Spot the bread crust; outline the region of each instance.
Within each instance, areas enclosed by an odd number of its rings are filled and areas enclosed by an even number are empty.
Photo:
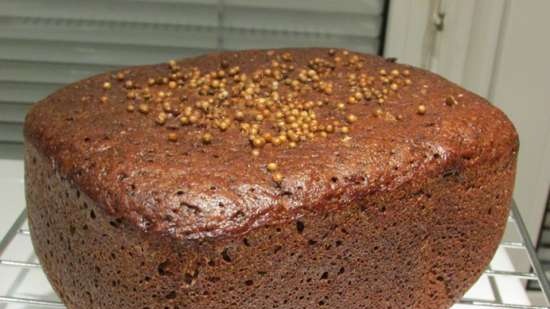
[[[339,308],[401,308],[444,309],[460,298],[488,264],[502,236],[511,200],[518,146],[517,134],[506,116],[479,97],[431,73],[358,53],[364,63],[362,70],[372,75],[381,70],[409,70],[413,85],[388,97],[383,109],[391,115],[403,115],[404,120],[382,119],[373,112],[379,105],[368,103],[348,107],[359,119],[349,134],[352,143],[336,136],[308,141],[292,149],[263,148],[260,157],[251,157],[248,142],[241,139],[238,130],[228,130],[224,138],[205,145],[187,139],[174,142],[165,139],[166,129],[126,111],[126,104],[98,104],[98,99],[105,94],[100,85],[113,78],[111,72],[73,84],[38,103],[30,112],[25,123],[26,194],[31,234],[36,252],[53,287],[69,309],[158,308],[307,308],[328,306]],[[207,72],[226,61],[249,73],[270,59],[266,51],[246,51],[210,55],[178,62],[183,67],[196,66]],[[327,49],[289,49],[274,53],[291,53],[297,67],[307,64],[310,59],[327,56]],[[138,84],[153,74],[166,74],[166,65],[131,68],[127,74]],[[337,101],[349,96],[345,80],[337,74],[329,78],[338,90],[329,99]],[[265,167],[268,162],[277,162],[285,180],[275,184]],[[114,86],[108,101],[117,102],[126,93]],[[203,129],[177,129],[191,136],[203,134]],[[426,113],[419,115],[418,104],[426,106]],[[344,77],[352,69],[341,68]],[[458,101],[449,106],[448,97]]]

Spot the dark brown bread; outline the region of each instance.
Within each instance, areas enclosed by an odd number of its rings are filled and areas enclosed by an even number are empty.
[[[386,61],[382,58],[341,50],[315,49],[290,49],[286,50],[227,52],[153,66],[138,67],[98,76],[67,86],[34,106],[25,123],[27,201],[31,231],[36,251],[52,284],[69,309],[100,308],[407,308],[438,309],[450,307],[473,283],[490,260],[501,237],[512,192],[518,143],[516,132],[507,117],[483,99],[429,72]]]

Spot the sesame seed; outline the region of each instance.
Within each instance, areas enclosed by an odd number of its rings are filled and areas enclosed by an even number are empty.
[[[171,112],[172,110],[172,104],[171,106],[170,102],[164,102],[163,105],[163,110],[166,112]]]
[[[100,102],[103,103],[107,103],[108,101],[108,97],[106,96],[101,96],[100,98]]]
[[[187,116],[183,116],[179,118],[181,126],[182,125],[186,125],[190,124],[190,121],[188,117]]]
[[[423,115],[425,114],[427,110],[425,105],[419,105],[417,111],[417,112],[419,115]]]
[[[158,114],[156,120],[155,120],[157,124],[162,125],[166,123],[167,116],[168,115],[163,112],[162,112]]]
[[[149,106],[145,104],[140,104],[138,107],[139,111],[144,114],[147,114],[149,111]]]
[[[211,134],[207,132],[202,135],[201,139],[204,144],[208,144],[212,142],[213,138],[212,134]]]
[[[191,115],[189,118],[189,122],[192,124],[194,124],[198,122],[199,120],[198,116],[196,115]]]
[[[281,173],[274,173],[272,176],[272,180],[275,182],[279,184],[283,181],[284,177]]]
[[[106,90],[111,89],[112,86],[110,82],[104,82],[103,84],[103,88]]]
[[[265,139],[261,138],[262,137],[257,137],[253,139],[252,142],[254,146],[260,148],[258,147],[262,147],[265,143]]]
[[[168,137],[168,140],[172,142],[176,142],[177,140],[177,134],[173,132],[170,132],[167,137]]]
[[[356,122],[357,120],[357,116],[353,115],[354,114],[349,114],[346,118],[346,120],[350,123]]]
[[[272,162],[270,163],[268,163],[267,166],[266,165],[268,171],[273,172],[276,170],[277,170],[278,167],[276,163]]]
[[[257,156],[256,157],[260,155],[260,150],[258,149],[253,149],[251,153],[253,156]]]
[[[127,93],[127,98],[130,99],[135,99],[136,97],[136,93],[133,91],[131,91]]]

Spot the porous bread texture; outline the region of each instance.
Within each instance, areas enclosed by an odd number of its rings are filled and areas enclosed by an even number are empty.
[[[156,308],[388,308],[445,309],[459,299],[487,266],[503,234],[512,193],[518,144],[517,135],[509,119],[485,100],[429,72],[387,61],[381,58],[342,50],[312,49],[289,49],[285,50],[229,52],[99,75],[62,89],[34,106],[25,123],[25,178],[30,231],[35,250],[54,289],[69,309]],[[287,143],[278,145],[241,124],[258,124],[259,131],[270,132],[271,116],[259,120],[256,113],[264,103],[262,91],[247,99],[247,93],[229,87],[247,83],[227,80],[228,98],[235,98],[234,105],[227,105],[224,95],[212,101],[216,112],[207,108],[199,114],[204,123],[184,124],[180,118],[186,106],[220,94],[224,78],[216,73],[219,83],[214,86],[211,73],[235,68],[251,77],[278,62],[289,58],[295,69],[287,72],[278,90],[266,90],[270,96],[293,97],[274,101],[273,117],[288,104],[307,113],[308,125],[339,122],[335,131],[318,128],[310,138],[305,130],[288,132],[296,121],[289,118],[280,134],[305,136],[293,148]],[[318,69],[318,79],[299,76],[317,58],[330,62],[329,71]],[[352,76],[375,77],[354,103],[349,96],[358,91]],[[177,66],[181,72],[201,71],[197,76],[172,84],[162,78],[174,73]],[[201,77],[207,79],[212,91],[193,86]],[[242,119],[236,114],[239,110],[251,114]],[[141,97],[149,92],[152,96],[150,102]],[[254,100],[251,109],[241,104]],[[171,102],[171,111],[166,111],[165,102]],[[345,100],[345,113],[338,106]],[[365,98],[370,91],[376,100]],[[306,102],[326,102],[313,106]],[[167,118],[158,122],[162,112]]]

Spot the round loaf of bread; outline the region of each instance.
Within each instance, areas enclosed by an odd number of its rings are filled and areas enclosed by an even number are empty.
[[[31,233],[36,252],[53,287],[69,309],[102,309],[333,308],[442,309],[452,306],[476,280],[492,258],[503,233],[513,189],[518,143],[516,131],[505,115],[482,98],[434,74],[387,59],[339,49],[286,49],[225,52],[149,66],[133,67],[96,76],[67,86],[34,105],[25,122],[26,193]]]

